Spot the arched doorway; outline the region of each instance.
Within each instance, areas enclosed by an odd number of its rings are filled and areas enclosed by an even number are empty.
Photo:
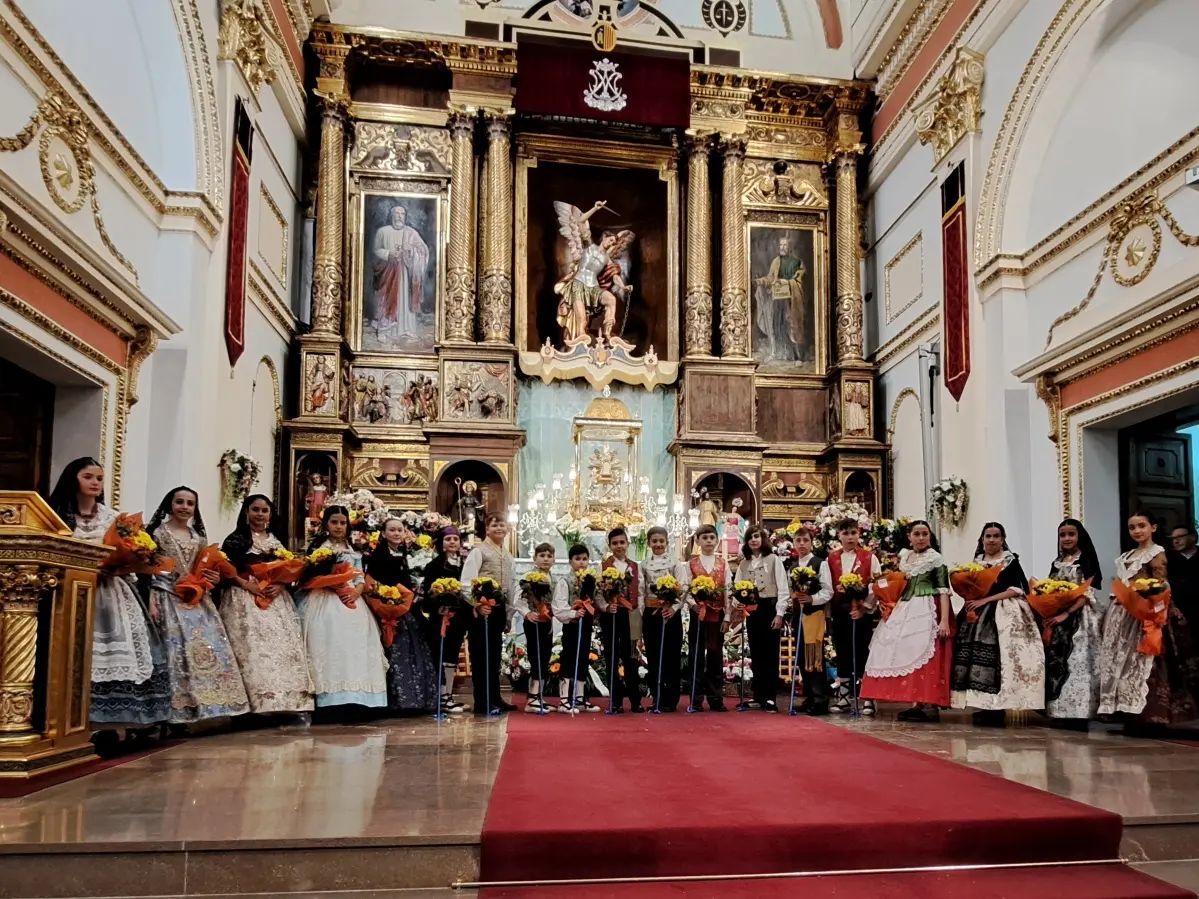
[[[438,477],[433,493],[433,508],[438,512],[448,516],[460,527],[470,528],[472,517],[474,533],[481,537],[486,513],[503,514],[506,507],[506,486],[500,472],[490,463],[475,459],[463,459],[447,465]],[[473,491],[469,490],[470,485],[475,486]]]
[[[721,513],[731,512],[733,500],[741,499],[739,513],[747,522],[756,522],[758,514],[758,502],[752,485],[743,475],[730,472],[712,472],[702,477],[696,484],[694,489],[701,493],[706,490],[710,499],[714,502]]]

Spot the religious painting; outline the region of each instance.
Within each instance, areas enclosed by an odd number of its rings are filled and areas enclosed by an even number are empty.
[[[335,413],[336,389],[335,381],[336,377],[335,361],[332,355],[318,353],[313,353],[305,355],[304,390],[304,414],[331,414]]]
[[[518,220],[528,227],[518,228],[516,276],[518,341],[522,371],[548,381],[558,378],[584,378],[598,388],[614,379],[650,387],[677,378],[677,236],[677,190],[675,171],[651,156],[644,160],[613,155],[611,165],[624,161],[621,167],[537,159],[534,166],[526,156],[518,163]],[[606,158],[600,147],[576,151],[588,161]]]
[[[513,378],[510,364],[503,361],[479,361],[445,360],[442,420],[451,421],[510,421],[513,413]]]
[[[428,195],[367,192],[362,196],[359,240],[359,278],[361,325],[360,344],[361,350],[415,353],[432,353],[435,341],[437,305],[441,281],[440,198]]]
[[[350,422],[357,424],[389,426],[422,425],[436,421],[438,417],[438,373],[434,370],[416,370],[393,368],[353,366],[349,391]]]
[[[842,418],[845,436],[870,438],[871,434],[870,410],[871,406],[871,386],[867,381],[846,380],[842,394],[843,405]]]
[[[822,354],[821,349],[823,297],[823,261],[819,246],[819,233],[813,228],[778,225],[751,224],[749,230],[750,286],[752,334],[751,340],[752,356],[759,364],[759,370],[789,373],[816,373],[821,370]]]

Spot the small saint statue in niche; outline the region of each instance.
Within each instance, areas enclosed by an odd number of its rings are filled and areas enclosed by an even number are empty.
[[[707,525],[716,526],[719,513],[719,509],[715,502],[710,498],[707,488],[701,488],[698,495],[699,525]]]
[[[724,515],[721,526],[721,542],[726,559],[734,559],[740,555],[742,538],[746,529],[746,522],[739,511],[743,504],[741,498],[733,498],[729,512]]]
[[[616,329],[618,299],[627,303],[634,287],[629,283],[629,258],[627,250],[637,235],[629,229],[603,231],[598,242],[593,243],[589,220],[598,210],[607,208],[606,201],[598,201],[585,213],[570,204],[554,200],[560,233],[567,241],[569,262],[553,289],[558,298],[557,321],[562,330],[566,349],[593,343],[589,325],[592,318],[601,315],[598,338],[609,346],[618,344],[630,351],[634,345],[624,343]]]
[[[453,520],[459,527],[473,532],[478,518],[481,501],[478,496],[478,484],[472,480],[463,481],[459,478],[455,478],[455,484],[461,492],[459,498],[454,505]]]
[[[317,522],[321,520],[328,496],[328,489],[321,474],[313,472],[309,479],[309,488],[306,494],[304,503],[307,520]]]

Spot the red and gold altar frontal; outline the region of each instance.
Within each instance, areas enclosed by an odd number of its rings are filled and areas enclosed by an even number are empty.
[[[301,535],[306,512],[337,489],[367,488],[398,508],[429,507],[451,515],[470,484],[473,504],[496,512],[521,502],[537,481],[550,482],[558,453],[572,442],[572,422],[599,393],[616,399],[644,426],[636,460],[623,460],[625,470],[658,471],[653,488],[729,506],[737,498],[744,518],[782,524],[839,496],[882,511],[885,448],[876,438],[873,368],[863,360],[858,183],[869,85],[694,64],[692,47],[641,40],[599,50],[588,34],[513,31],[508,42],[473,41],[317,24],[309,44],[316,71],[312,99],[319,125],[311,331],[299,338],[301,409],[288,424],[288,487],[294,539]]]

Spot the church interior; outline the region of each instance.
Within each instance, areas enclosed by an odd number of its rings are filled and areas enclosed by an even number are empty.
[[[0,899],[197,896],[374,899],[673,897],[1182,897],[1199,892],[1199,61],[1199,6],[1174,0],[0,0]]]

